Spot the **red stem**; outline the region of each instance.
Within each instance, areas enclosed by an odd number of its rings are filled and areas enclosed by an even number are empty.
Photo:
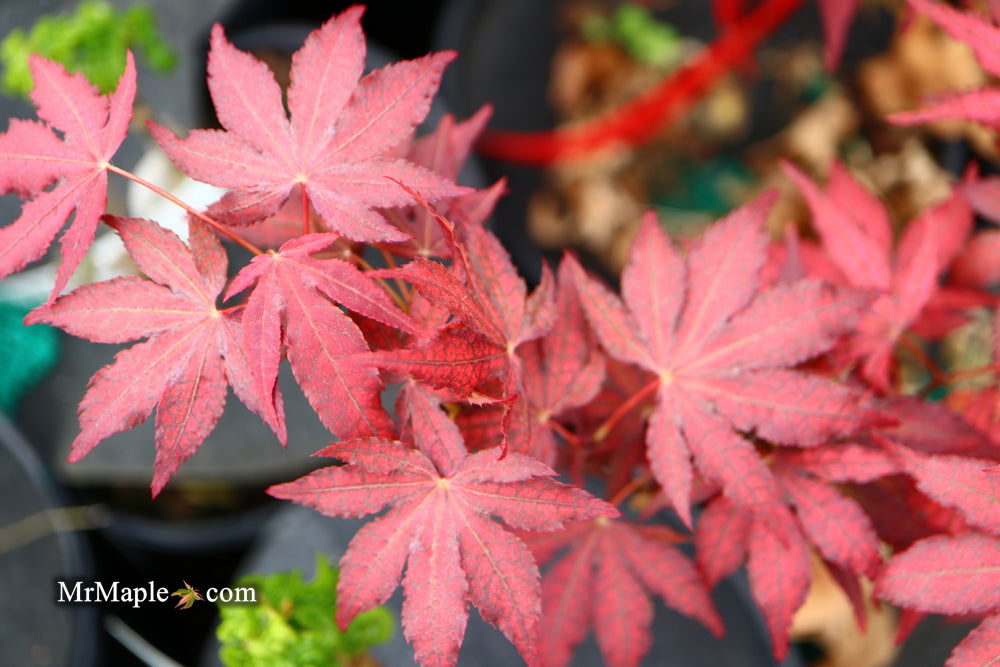
[[[646,385],[619,406],[609,418],[595,430],[593,437],[595,442],[600,443],[604,441],[614,427],[624,416],[658,388],[660,382],[659,377]]]
[[[229,239],[243,247],[255,255],[264,254],[261,250],[236,234],[220,223],[202,212],[195,209],[171,193],[128,171],[122,169],[114,165],[108,164],[106,170],[115,173],[149,189],[164,198],[170,201],[201,220]]]
[[[302,224],[302,235],[307,235],[311,232],[310,218],[309,199],[304,184],[301,188]]]
[[[645,485],[652,480],[651,474],[647,471],[638,477],[634,478],[627,484],[620,489],[608,502],[612,505],[616,506],[623,502],[630,495]]]
[[[580,438],[560,423],[555,420],[550,418],[547,423],[550,428],[557,433],[573,447],[579,449],[582,445]]]
[[[904,333],[899,340],[900,347],[907,351],[920,363],[924,366],[931,376],[932,384],[939,385],[945,384],[945,374],[929,355],[925,351],[917,341],[912,338],[910,334]]]
[[[654,138],[700,98],[718,80],[748,56],[759,42],[775,31],[801,4],[803,0],[766,0],[730,26],[688,64],[668,76],[652,89],[621,106],[597,118],[565,128],[540,132],[528,132],[487,129],[477,144],[477,151],[490,158],[540,165],[581,158],[616,145],[638,146]]]

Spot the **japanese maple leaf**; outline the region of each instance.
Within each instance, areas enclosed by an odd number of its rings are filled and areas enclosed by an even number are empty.
[[[426,168],[452,181],[456,181],[470,153],[474,142],[481,133],[493,110],[487,104],[464,122],[458,122],[449,114],[443,117],[433,132],[421,137],[408,146],[402,156],[415,164]],[[393,245],[393,252],[408,256],[414,256],[451,258],[451,247],[442,233],[440,225],[431,211],[418,204],[383,211],[383,215],[412,239]],[[438,204],[440,211],[460,229],[466,226],[481,227],[492,211],[499,197],[505,191],[505,182],[502,180],[493,186],[481,191],[476,190],[460,196],[447,198]]]
[[[271,420],[280,419],[280,407],[274,399],[283,343],[295,377],[322,422],[337,436],[343,438],[394,434],[391,421],[382,407],[380,396],[382,384],[375,369],[359,362],[353,357],[369,349],[360,329],[336,304],[401,330],[414,331],[414,325],[391,301],[385,292],[352,264],[338,259],[318,259],[311,256],[338,241],[337,234],[308,234],[287,242],[278,250],[257,256],[235,277],[226,294],[226,299],[253,286],[243,314],[243,335],[255,389]]]
[[[178,596],[179,600],[175,607],[176,608],[188,609],[192,607],[195,601],[199,601],[203,599],[199,592],[184,581],[184,588],[178,590],[171,594],[171,596]]]
[[[997,461],[950,455],[929,455],[914,451],[876,434],[877,441],[900,462],[903,470],[914,478],[920,491],[945,506],[957,509],[969,525],[1000,535],[1000,475],[990,474],[985,470],[997,465]],[[1000,449],[996,456],[1000,459]]]
[[[774,479],[753,446],[740,432],[755,431],[757,436],[778,443],[810,446],[823,443],[835,435],[849,433],[870,420],[860,407],[862,395],[823,378],[789,368],[831,348],[840,334],[850,329],[867,297],[810,281],[783,284],[759,293],[758,273],[766,257],[767,237],[761,224],[775,197],[768,195],[740,209],[709,229],[682,260],[651,214],[644,218],[622,278],[623,301],[590,276],[571,258],[567,259],[587,316],[603,346],[611,356],[637,365],[655,374],[656,405],[647,428],[647,452],[653,474],[685,523],[690,525],[690,495],[693,473],[691,458],[704,477],[720,485],[732,501],[779,524],[787,519]]]
[[[245,224],[268,217],[277,211],[295,189],[318,211],[328,229],[358,241],[401,241],[407,237],[372,209],[407,204],[410,200],[389,178],[405,182],[431,200],[468,191],[429,171],[405,160],[383,157],[383,153],[404,141],[426,114],[443,69],[455,54],[448,52],[387,66],[361,79],[365,57],[365,43],[359,20],[364,9],[356,6],[331,19],[308,37],[302,48],[293,55],[287,100],[291,119],[286,114],[280,89],[267,66],[229,44],[220,25],[213,26],[208,64],[208,85],[220,122],[226,131],[194,130],[183,140],[161,127],[150,123],[150,130],[170,158],[191,178],[231,189],[209,212],[227,224]]]
[[[459,332],[469,341],[467,345],[454,345],[433,341],[429,344],[422,340],[407,348],[373,353],[369,358],[379,366],[407,373],[438,388],[446,387],[459,396],[468,395],[485,379],[496,372],[502,379],[504,397],[508,399],[519,393],[521,381],[520,363],[516,353],[519,346],[545,334],[555,322],[554,291],[551,271],[544,270],[542,283],[529,296],[527,288],[498,239],[487,230],[474,227],[467,228],[462,241],[457,238],[454,225],[409,188],[405,188],[436,218],[451,248],[452,263],[450,267],[418,256],[401,268],[381,270],[373,274],[381,277],[400,278],[411,282],[424,299],[450,314],[454,321],[443,332]],[[454,322],[464,323],[466,327],[455,327]]]
[[[562,264],[559,271],[555,310],[558,324],[543,337],[519,346],[517,353],[522,371],[523,397],[513,408],[510,439],[512,450],[530,455],[550,465],[555,463],[557,448],[557,434],[565,432],[554,420],[574,409],[589,404],[600,390],[605,376],[605,362],[587,325],[576,291],[566,270],[568,265]],[[471,435],[476,441],[497,443],[501,437],[501,410],[485,407],[463,411],[463,419],[459,420],[468,444]]]
[[[937,536],[922,540],[889,560],[876,582],[875,596],[910,610],[951,615],[988,614],[987,618],[956,647],[947,663],[948,667],[967,667],[994,664],[1000,656],[1000,537],[970,533],[954,537]]]
[[[828,256],[842,273],[841,284],[876,290],[882,293],[857,324],[857,330],[845,345],[844,354],[847,362],[860,361],[861,376],[877,390],[887,392],[894,361],[895,347],[903,333],[918,321],[924,309],[939,290],[938,278],[953,261],[971,230],[972,220],[971,209],[957,192],[941,204],[931,207],[908,225],[893,254],[892,249],[892,231],[885,208],[838,163],[832,166],[827,193],[821,190],[797,168],[786,162],[783,167],[805,197]]]
[[[701,622],[720,638],[723,633],[723,624],[714,607],[704,581],[694,564],[674,545],[680,536],[663,526],[647,526],[601,517],[588,522],[574,524],[558,534],[525,537],[538,563],[544,565],[566,546],[568,551],[544,575],[542,583],[542,612],[539,653],[542,664],[555,666],[569,664],[576,646],[593,629],[606,664],[619,666],[637,665],[649,650],[654,609],[651,594],[656,594],[667,606]]]
[[[107,216],[105,220],[121,237],[130,256],[153,282],[137,277],[126,277],[84,286],[29,314],[26,323],[50,323],[76,336],[103,343],[120,343],[148,337],[146,341],[117,354],[114,362],[98,371],[91,379],[79,413],[81,431],[72,444],[69,461],[81,460],[104,438],[142,423],[156,406],[156,456],[152,490],[155,497],[181,464],[189,458],[213,429],[223,411],[228,383],[247,406],[263,417],[284,444],[286,433],[282,416],[269,413],[258,399],[242,344],[243,334],[237,313],[217,309],[215,301],[225,282],[227,263],[224,250],[213,233],[196,220],[190,223],[190,251],[175,234],[150,221]],[[280,393],[273,398],[280,403]]]
[[[385,515],[365,525],[353,538],[339,566],[337,623],[344,629],[359,612],[385,602],[402,578],[404,597],[401,620],[405,636],[414,647],[417,660],[424,665],[453,665],[457,660],[471,601],[485,620],[499,628],[529,662],[534,657],[541,604],[538,568],[523,541],[491,517],[496,516],[513,529],[549,531],[560,529],[567,521],[617,515],[616,509],[576,488],[552,481],[553,470],[533,459],[513,452],[499,460],[499,447],[469,455],[456,425],[419,391],[408,405],[407,429],[414,446],[377,438],[337,443],[317,453],[343,460],[347,465],[321,469],[295,481],[271,487],[270,494],[302,503],[331,516],[358,517],[392,507]]]
[[[879,540],[872,522],[859,503],[843,493],[821,474],[832,468],[834,475],[843,473],[838,467],[848,461],[860,465],[865,459],[838,445],[802,450],[782,449],[774,453],[771,462],[773,473],[786,503],[794,510],[797,526],[790,532],[785,545],[766,545],[765,524],[723,497],[711,501],[699,518],[695,532],[697,559],[710,584],[714,585],[748,560],[752,592],[767,620],[776,654],[781,656],[787,645],[791,617],[803,600],[811,578],[811,551],[818,552],[832,575],[850,599],[860,599],[859,576],[872,576],[880,563]],[[855,603],[859,621],[863,620],[863,604]],[[895,466],[878,471],[878,476],[895,472]],[[802,454],[811,465],[802,466]]]
[[[982,67],[995,76],[1000,76],[1000,27],[991,24],[986,18],[970,12],[961,12],[942,3],[931,0],[908,0],[911,7],[940,25],[950,36],[965,43],[971,48]],[[891,114],[888,118],[890,122],[903,125],[913,125],[952,119],[966,119],[994,126],[1000,123],[1000,88],[988,88],[967,92],[962,92],[947,96],[926,108]],[[991,5],[991,11],[995,21],[999,13]]]
[[[60,64],[34,55],[28,59],[35,86],[30,94],[42,122],[11,119],[8,130],[0,136],[0,194],[14,192],[28,200],[16,222],[0,229],[0,278],[19,270],[45,253],[55,236],[74,212],[73,220],[60,242],[63,256],[50,297],[50,302],[61,292],[93,240],[96,228],[106,205],[107,175],[110,160],[126,136],[135,92],[136,76],[132,55],[128,52],[125,69],[113,94],[103,98],[81,73],[69,75]]]
[[[796,526],[784,540],[776,536],[769,525],[720,496],[709,504],[699,518],[695,533],[696,559],[711,586],[734,572],[745,562],[752,594],[765,618],[776,659],[781,662],[787,654],[790,630],[794,614],[805,600],[812,580],[812,565],[807,543]]]

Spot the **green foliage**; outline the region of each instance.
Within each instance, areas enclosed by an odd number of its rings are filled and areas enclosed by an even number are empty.
[[[171,71],[176,63],[177,55],[156,29],[154,14],[147,5],[137,4],[120,13],[104,0],[87,0],[79,5],[74,15],[42,16],[28,33],[16,28],[0,44],[0,56],[4,69],[2,85],[5,92],[27,98],[33,86],[28,64],[28,54],[35,53],[60,62],[71,71],[80,71],[105,94],[113,90],[124,69],[126,49],[134,48],[139,50],[150,68],[163,74]]]
[[[657,20],[649,10],[641,6],[626,3],[619,6],[610,19],[595,13],[586,20],[583,26],[583,37],[590,41],[614,41],[634,59],[642,63],[656,67],[668,68],[674,66],[681,53],[680,35],[673,26]]]
[[[381,607],[359,614],[346,631],[341,634],[334,620],[338,571],[330,566],[323,556],[317,555],[316,575],[311,582],[304,582],[300,571],[276,573],[264,576],[254,575],[241,578],[236,586],[253,586],[257,592],[257,604],[220,604],[221,622],[216,633],[222,645],[219,656],[228,667],[328,666],[358,664],[358,660],[371,646],[388,641],[392,637],[394,624],[391,614]]]

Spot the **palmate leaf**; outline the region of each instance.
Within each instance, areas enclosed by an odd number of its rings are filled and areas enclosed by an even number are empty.
[[[974,613],[995,613],[1000,610],[1000,537],[970,533],[958,536],[935,536],[920,541],[889,560],[876,582],[875,596],[906,608],[925,612],[955,615]]]
[[[409,204],[411,199],[389,179],[400,180],[430,200],[467,193],[466,189],[414,163],[382,155],[406,139],[426,114],[444,68],[455,54],[443,53],[390,65],[359,80],[364,66],[365,44],[359,21],[364,9],[355,5],[313,32],[292,59],[287,116],[279,87],[267,66],[229,44],[218,24],[212,30],[208,68],[209,87],[219,120],[226,131],[194,130],[184,140],[152,122],[149,129],[170,158],[190,177],[231,190],[208,211],[226,224],[247,224],[274,215],[294,190],[300,186],[329,229],[357,241],[404,241],[408,236],[387,222],[374,208]]]
[[[278,368],[281,360],[283,343],[294,374],[311,405],[325,425],[339,437],[392,436],[394,429],[379,400],[382,386],[376,370],[353,359],[358,354],[368,352],[368,345],[357,326],[334,302],[372,319],[404,331],[414,331],[414,325],[366,275],[349,263],[336,259],[318,259],[311,256],[335,243],[340,238],[333,234],[310,234],[287,242],[277,251],[255,257],[236,277],[226,293],[227,298],[253,286],[243,314],[243,333],[256,393],[272,420],[282,419],[276,397]]]
[[[468,455],[457,427],[423,391],[412,386],[404,399],[408,434],[414,446],[377,438],[337,443],[317,453],[343,460],[347,465],[321,469],[293,482],[272,487],[268,492],[277,497],[293,500],[331,516],[358,517],[392,507],[386,514],[361,528],[342,559],[338,591],[337,622],[345,628],[359,612],[383,603],[402,580],[404,591],[402,626],[422,665],[452,665],[456,663],[468,615],[467,603],[472,602],[486,620],[500,629],[529,662],[534,658],[541,605],[538,569],[522,540],[490,517],[499,517],[506,525],[523,530],[553,531],[573,520],[617,516],[618,510],[580,490],[552,481],[553,471],[538,461],[514,452],[500,460],[498,447]]]
[[[415,191],[401,184],[417,203],[434,217],[450,250],[452,261],[450,267],[418,256],[401,268],[374,271],[374,276],[408,280],[423,300],[451,321],[443,326],[437,315],[433,319],[433,329],[424,332],[407,347],[370,353],[364,357],[371,364],[410,376],[438,389],[447,389],[456,399],[469,399],[482,383],[494,377],[499,380],[500,397],[494,396],[485,402],[499,403],[502,409],[500,423],[500,445],[506,452],[513,402],[524,393],[522,367],[517,353],[520,346],[544,335],[552,328],[556,317],[554,280],[548,268],[543,269],[541,284],[530,294],[499,240],[487,230],[473,226],[465,228],[460,241],[454,224],[439,213]]]
[[[860,362],[861,376],[876,390],[887,393],[893,369],[895,346],[904,332],[915,325],[926,308],[940,292],[939,277],[953,262],[971,232],[973,220],[971,210],[964,198],[957,192],[943,202],[925,210],[921,216],[909,223],[893,254],[892,231],[884,206],[838,163],[832,165],[827,191],[823,191],[791,163],[785,162],[783,167],[805,198],[829,260],[840,272],[838,284],[874,290],[880,294],[861,319],[841,352],[847,363]]]
[[[797,524],[782,541],[766,523],[721,496],[713,499],[700,516],[695,531],[696,559],[711,586],[734,572],[746,562],[750,576],[751,590],[767,621],[776,656],[783,657],[787,647],[792,616],[804,600],[812,577],[811,549],[817,551],[849,597],[856,591],[858,577],[874,574],[880,561],[879,542],[872,522],[859,504],[831,484],[799,467],[794,453],[782,450],[774,454],[772,465],[779,488],[796,515]],[[808,454],[838,450],[837,446],[804,451]]]
[[[622,279],[624,302],[586,274],[571,257],[567,261],[590,323],[608,354],[646,369],[659,378],[656,407],[649,423],[646,442],[653,474],[684,521],[690,525],[690,495],[694,464],[706,479],[719,484],[732,501],[773,524],[780,535],[790,519],[770,472],[750,442],[737,432],[755,430],[758,436],[781,444],[813,446],[871,423],[872,416],[862,408],[863,395],[831,381],[788,368],[832,348],[839,334],[848,331],[869,299],[864,294],[807,281],[781,285],[758,294],[758,272],[764,262],[767,239],[761,223],[774,198],[767,196],[737,211],[713,227],[692,248],[685,262],[673,248],[651,215],[642,224]]]
[[[14,192],[28,200],[18,220],[0,230],[0,278],[19,270],[44,254],[60,229],[74,212],[73,221],[61,240],[63,257],[49,301],[61,292],[93,240],[98,223],[106,205],[108,163],[125,137],[131,119],[136,80],[133,58],[130,52],[116,92],[107,97],[101,97],[81,73],[69,75],[60,64],[32,55],[29,61],[35,86],[31,94],[41,122],[12,119],[8,131],[0,136],[0,193]],[[63,133],[61,140],[53,130]]]
[[[242,343],[243,333],[237,314],[217,310],[216,300],[226,278],[226,255],[215,235],[195,219],[190,224],[190,251],[175,234],[149,220],[107,217],[106,222],[119,233],[130,256],[153,282],[136,277],[125,277],[81,287],[50,304],[36,309],[25,319],[29,323],[50,323],[72,334],[95,342],[118,343],[149,337],[146,341],[117,354],[114,362],[95,373],[80,407],[81,431],[72,444],[69,461],[80,460],[107,437],[144,421],[156,406],[156,457],[152,491],[156,496],[181,464],[190,457],[213,429],[222,412],[228,383],[246,405],[262,417],[284,443],[286,436],[284,417],[259,401]],[[280,405],[281,397],[276,391],[271,399]]]
[[[700,518],[695,530],[696,559],[711,586],[733,573],[746,562],[752,594],[765,617],[775,656],[780,662],[787,655],[792,616],[805,600],[812,578],[811,561],[806,542],[798,527],[794,526],[782,536],[776,535],[767,523],[756,519],[749,513],[720,496],[710,503]]]
[[[599,392],[605,376],[605,360],[587,326],[577,293],[570,278],[566,273],[567,265],[563,263],[557,283],[555,309],[558,324],[543,337],[526,343],[516,348],[521,372],[523,393],[512,409],[510,443],[512,450],[532,456],[550,465],[555,465],[557,450],[557,428],[553,421],[591,402]],[[464,410],[459,422],[467,441],[496,444],[501,438],[502,410],[492,407]]]
[[[555,666],[568,664],[577,644],[593,629],[606,664],[618,666],[638,665],[653,640],[650,631],[654,609],[650,594],[656,594],[668,606],[704,624],[718,637],[723,633],[722,621],[713,606],[704,581],[692,562],[674,546],[680,536],[663,527],[638,525],[627,521],[599,518],[589,522],[574,524],[560,533],[526,537],[538,563],[545,565],[561,547],[568,547],[568,551],[544,576],[542,584],[542,612],[539,653],[542,664]]]
[[[976,667],[993,664],[1000,658],[1000,543],[999,537],[972,533],[955,536],[934,536],[917,542],[905,551],[891,558],[876,581],[875,595],[911,611],[952,615],[987,614],[987,618],[956,647],[946,664],[950,667]]]

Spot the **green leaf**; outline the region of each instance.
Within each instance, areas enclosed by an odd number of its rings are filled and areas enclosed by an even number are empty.
[[[131,48],[139,50],[148,66],[156,72],[167,73],[175,67],[177,55],[157,30],[152,10],[146,5],[136,4],[121,13],[104,0],[88,0],[79,4],[74,15],[53,15],[41,17],[27,34],[19,28],[11,31],[0,45],[0,60],[4,68],[2,87],[6,93],[27,98],[33,86],[27,58],[33,53],[58,61],[72,72],[81,72],[105,95],[113,90],[124,69],[126,51]]]
[[[344,633],[340,632],[335,623],[337,571],[322,555],[317,555],[315,575],[310,583],[303,581],[301,572],[297,571],[242,577],[235,586],[253,586],[257,593],[257,604],[219,604],[221,621],[216,634],[221,644],[220,659],[230,667],[258,666],[273,667],[347,665],[374,645],[388,641],[394,633],[393,616],[383,608],[377,608],[359,615]]]

